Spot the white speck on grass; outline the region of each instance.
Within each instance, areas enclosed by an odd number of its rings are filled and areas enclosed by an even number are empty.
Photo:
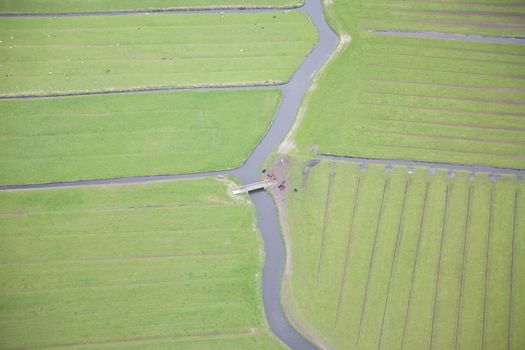
[[[244,49],[240,49],[240,52],[244,52]]]

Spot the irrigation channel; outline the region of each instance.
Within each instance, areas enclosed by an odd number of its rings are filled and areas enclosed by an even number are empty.
[[[294,123],[303,97],[311,85],[313,76],[327,61],[338,45],[338,37],[331,29],[325,20],[321,0],[306,0],[302,7],[288,10],[278,9],[185,10],[84,13],[44,14],[0,14],[0,18],[5,17],[43,17],[66,16],[114,16],[160,12],[177,14],[198,13],[210,13],[215,14],[232,13],[300,11],[308,15],[319,33],[319,40],[313,51],[309,54],[288,83],[277,86],[245,86],[160,89],[129,91],[95,92],[91,93],[69,94],[62,96],[167,92],[185,90],[257,89],[280,88],[283,92],[283,98],[273,122],[266,134],[241,167],[231,170],[169,175],[141,176],[111,179],[87,180],[38,184],[0,186],[0,190],[7,190],[64,187],[134,183],[228,175],[235,176],[245,185],[260,180],[262,164],[284,139]],[[281,304],[281,281],[286,263],[285,246],[281,235],[277,209],[270,195],[264,191],[256,191],[249,194],[256,208],[259,227],[264,239],[266,258],[262,279],[262,292],[264,306],[269,325],[276,336],[293,349],[317,349],[314,345],[302,335],[291,325],[286,317]],[[319,155],[319,158],[346,160],[363,163],[374,163],[452,168],[463,170],[510,173],[518,175],[524,174],[520,170],[454,165],[450,164],[356,158],[325,155]],[[377,31],[378,34],[427,38],[484,41],[523,44],[522,38],[487,38],[483,37],[436,33],[420,33]],[[52,98],[57,96],[18,96],[16,97],[0,97],[1,99]]]

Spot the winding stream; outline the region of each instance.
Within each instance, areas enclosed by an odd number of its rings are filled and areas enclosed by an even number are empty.
[[[289,82],[280,86],[283,92],[283,98],[273,122],[266,134],[250,155],[246,162],[239,168],[227,171],[206,172],[190,174],[166,175],[78,181],[41,184],[0,186],[0,190],[63,187],[123,183],[133,183],[224,175],[236,176],[244,185],[260,180],[262,164],[283,140],[293,125],[303,97],[311,85],[313,76],[324,64],[337,47],[338,38],[325,21],[321,0],[305,0],[305,6],[288,11],[300,11],[309,16],[319,35],[319,40],[316,46],[299,67]],[[281,303],[281,282],[286,260],[284,243],[281,236],[277,209],[270,195],[262,190],[249,194],[256,208],[259,227],[264,240],[266,259],[262,277],[262,293],[264,306],[269,325],[276,336],[293,349],[315,349],[317,348],[293,328],[286,318]],[[284,11],[280,9],[247,9],[245,10],[195,10],[163,11],[163,13],[215,13]],[[40,16],[49,17],[55,16],[114,15],[136,14],[150,11],[134,12],[95,13],[87,14],[50,14],[16,15],[5,14],[0,17]],[[254,87],[228,87],[228,89],[265,89],[277,87],[256,86]],[[163,89],[158,91],[197,90],[214,88],[195,88],[193,89]],[[129,91],[120,92],[104,92],[96,94],[137,93]],[[32,96],[16,97],[19,98],[41,98]],[[149,90],[141,92],[154,92],[158,90]]]

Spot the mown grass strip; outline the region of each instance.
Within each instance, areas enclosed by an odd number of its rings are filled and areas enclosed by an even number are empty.
[[[420,222],[418,231],[418,235],[416,247],[416,251],[412,267],[411,280],[409,292],[408,300],[405,312],[404,319],[403,330],[401,340],[401,349],[404,349],[404,345],[407,327],[409,316],[412,300],[414,282],[416,277],[416,271],[419,258],[421,242],[424,226],[425,213],[426,213],[428,195],[430,187],[430,183],[428,181],[426,184],[422,207]]]
[[[483,303],[482,333],[481,346],[483,350],[486,348],[487,309],[488,293],[488,284],[490,268],[490,244],[492,240],[493,222],[493,188],[491,187],[489,194],[489,208],[488,227],[486,247],[485,258],[485,268],[483,290],[484,290]]]
[[[402,239],[402,234],[403,226],[405,218],[405,212],[408,192],[409,192],[410,181],[406,181],[404,191],[402,203],[402,207],[398,224],[396,238],[394,248],[394,252],[391,263],[390,268],[389,277],[382,315],[378,341],[377,348],[379,350],[381,349],[383,333],[384,326],[386,314],[388,307],[390,299],[390,290],[392,283],[393,275],[396,265],[398,252],[400,243]]]
[[[467,198],[466,213],[464,228],[463,242],[462,251],[462,259],[460,269],[459,292],[458,305],[456,323],[455,348],[457,350],[459,345],[459,341],[461,332],[461,327],[460,323],[463,303],[464,294],[464,270],[467,260],[467,246],[469,230],[469,226],[471,217],[471,203],[472,201],[473,189],[471,185],[468,190]]]
[[[381,198],[379,211],[374,232],[374,239],[372,245],[372,249],[368,264],[367,278],[365,283],[365,287],[363,301],[361,305],[361,309],[360,313],[358,329],[357,334],[357,342],[359,342],[362,327],[362,323],[365,316],[368,298],[368,292],[370,281],[371,273],[374,261],[377,240],[379,233],[381,221],[383,215],[384,209],[385,197],[389,187],[390,182],[389,180],[385,180],[383,187]]]
[[[509,303],[508,326],[508,350],[512,349],[512,322],[513,300],[513,293],[514,273],[515,275],[514,269],[516,257],[515,249],[516,239],[516,231],[517,221],[519,202],[521,192],[516,189],[514,199],[513,213],[512,234],[512,242],[511,261],[509,281]]]
[[[345,256],[343,272],[341,279],[341,283],[339,289],[337,307],[336,311],[335,324],[337,325],[339,318],[343,300],[343,295],[346,278],[348,269],[350,252],[351,248],[352,240],[354,233],[354,226],[356,214],[358,207],[359,192],[361,184],[361,177],[358,177],[354,196],[352,211],[351,219],[348,233],[347,240],[345,247]]]
[[[328,185],[325,201],[324,212],[322,231],[321,234],[321,240],[319,257],[317,265],[316,280],[316,286],[318,286],[321,266],[324,251],[326,231],[328,221],[329,213],[329,209],[333,188],[333,182],[336,174],[337,173],[333,172],[329,174]]]
[[[73,13],[96,12],[121,11],[156,11],[169,10],[188,9],[192,10],[199,9],[217,9],[240,8],[247,8],[294,7],[302,4],[302,0],[215,0],[211,2],[208,0],[119,0],[106,1],[102,0],[78,1],[42,0],[24,0],[15,2],[5,1],[0,2],[0,13]]]
[[[440,284],[440,280],[441,270],[443,262],[443,247],[447,230],[447,216],[449,197],[450,185],[447,185],[445,193],[445,200],[443,217],[442,222],[442,226],[438,259],[438,263],[436,277],[436,281],[434,289],[434,298],[433,305],[432,320],[430,340],[429,348],[432,350],[433,346],[435,327],[435,320],[439,305],[438,302],[438,296]]]

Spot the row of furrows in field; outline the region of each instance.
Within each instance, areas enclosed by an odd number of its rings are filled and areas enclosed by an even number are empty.
[[[503,231],[499,221],[509,219],[495,218],[496,205],[495,192],[501,197],[506,192],[493,183],[487,191],[475,184],[456,183],[450,178],[447,184],[439,184],[431,180],[409,179],[394,184],[389,175],[383,178],[382,190],[372,195],[363,191],[363,187],[367,187],[367,174],[355,175],[355,179],[350,182],[342,175],[339,181],[334,181],[336,171],[329,173],[325,203],[319,259],[317,263],[316,288],[327,288],[320,283],[326,270],[322,268],[323,259],[333,247],[327,243],[329,236],[334,234],[331,222],[343,219],[331,213],[335,205],[334,200],[343,185],[352,189],[346,191],[348,207],[344,219],[346,232],[339,244],[345,247],[344,257],[340,261],[342,274],[333,287],[336,300],[334,312],[335,327],[350,327],[359,349],[361,335],[370,330],[364,327],[377,327],[376,348],[385,347],[384,330],[401,327],[399,341],[402,349],[407,346],[407,338],[415,336],[411,333],[411,323],[416,322],[415,309],[421,307],[415,303],[416,293],[423,294],[419,280],[428,270],[428,259],[433,259],[432,285],[425,286],[424,292],[432,296],[431,315],[426,330],[428,334],[427,344],[429,349],[437,348],[438,326],[444,328],[444,320],[439,318],[440,310],[451,306],[440,303],[443,291],[457,289],[453,318],[445,321],[454,328],[454,339],[447,339],[457,350],[466,316],[463,302],[472,296],[465,289],[466,265],[479,264],[484,266],[483,295],[483,311],[478,321],[482,326],[479,340],[482,348],[491,348],[487,339],[491,327],[488,302],[500,303],[501,307],[508,308],[508,318],[497,322],[506,322],[507,340],[510,350],[512,343],[512,312],[520,312],[514,307],[512,296],[516,291],[513,285],[516,275],[516,251],[517,237],[520,233],[519,216],[521,191],[518,186],[513,187],[512,232]],[[416,245],[411,255],[410,280],[407,295],[391,294],[392,286],[396,286],[396,272],[400,268],[397,263],[401,248],[406,250],[407,238],[405,234],[407,220],[419,228],[409,243]],[[469,260],[470,240],[477,239],[471,225],[472,220],[483,220],[479,213],[473,210],[473,202],[477,194],[476,205],[488,206],[488,216],[484,241],[484,260],[475,262]],[[492,244],[495,239],[512,241],[510,266],[503,271],[490,264],[494,258]],[[387,321],[387,315],[390,305],[406,300],[405,309],[401,324],[393,324]],[[446,265],[448,260],[447,245],[448,239],[461,241],[460,247],[455,254],[459,254],[456,269]],[[452,218],[454,211],[452,200],[457,201],[464,191],[466,197],[461,199],[465,214],[464,222],[454,222]],[[377,241],[392,239],[392,251],[387,263],[377,251]],[[365,232],[361,226],[365,207],[377,207],[376,216],[372,219],[369,212],[367,220],[374,220],[373,229]],[[378,286],[371,283],[372,276],[385,266],[389,266],[385,284]],[[383,215],[387,207],[400,205],[399,216],[392,222]],[[432,231],[438,238],[434,247],[436,257],[424,256],[429,247],[422,248],[432,237]],[[490,284],[492,275],[508,276],[508,288]],[[356,263],[366,267],[368,271],[358,279],[359,286],[355,284],[355,272],[350,267]],[[380,305],[381,311],[378,320],[367,320],[369,310],[375,309],[375,305]],[[442,278],[442,273],[455,269],[454,286]],[[490,293],[498,288],[506,288],[505,300],[495,300],[496,296]],[[402,199],[392,196],[392,186],[402,187]],[[354,251],[367,249],[366,257],[358,262]],[[346,301],[358,298],[360,307],[345,306]],[[375,297],[377,291],[371,294],[370,288],[382,288],[380,300]],[[395,227],[396,232],[389,238],[382,235]],[[354,246],[362,244],[364,235],[367,246]],[[414,211],[414,202],[422,200]],[[451,230],[460,224],[461,230]],[[345,323],[353,318],[354,324]],[[414,191],[414,187],[419,187],[419,191]],[[412,202],[409,209],[408,202]]]
[[[394,1],[363,1],[364,15],[360,15],[360,20],[372,28],[387,28],[419,30],[449,31],[470,32],[475,31],[505,36],[523,36],[525,27],[523,20],[525,16],[524,8],[518,4],[509,2],[503,3],[446,1],[448,2]]]
[[[355,143],[359,143],[365,153],[367,146],[374,146],[382,151],[369,156],[391,158],[396,149],[405,152],[400,158],[413,157],[435,151],[440,161],[453,157],[455,162],[460,162],[472,155],[478,155],[479,159],[498,156],[504,158],[501,166],[519,165],[524,161],[523,146],[525,142],[525,128],[520,126],[525,115],[522,110],[525,103],[525,73],[522,62],[517,59],[525,54],[522,48],[506,48],[499,54],[493,45],[479,44],[465,44],[460,49],[457,43],[440,43],[433,48],[423,41],[410,48],[403,39],[392,44],[373,37],[369,39],[377,46],[368,44],[357,48],[362,64],[373,65],[374,69],[364,73],[358,70],[354,71],[356,78],[349,93],[353,103],[346,116],[352,120],[352,129],[344,132]],[[388,66],[384,65],[384,52],[389,52]]]

